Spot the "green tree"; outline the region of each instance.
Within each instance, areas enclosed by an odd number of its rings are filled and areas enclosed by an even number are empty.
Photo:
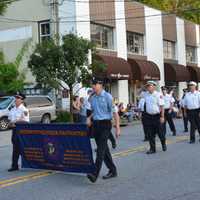
[[[24,73],[20,72],[19,68],[20,68],[22,61],[30,45],[31,40],[26,41],[23,46],[19,52],[14,62],[5,62],[4,56],[2,52],[0,52],[0,91],[4,93],[10,94],[14,93],[23,89],[25,84],[25,77]]]
[[[137,1],[151,6],[164,11],[167,12],[176,14],[176,15],[192,21],[198,24],[200,24],[200,1],[198,0],[139,0]]]
[[[60,84],[60,80],[64,81],[69,87],[70,99],[70,110],[72,113],[72,108],[73,88],[77,85],[75,84],[81,83],[85,86],[89,84],[92,75],[92,71],[93,71],[97,68],[104,70],[104,66],[102,64],[95,62],[90,65],[88,58],[89,53],[95,53],[95,47],[93,43],[83,38],[73,34],[68,34],[62,37],[62,45],[57,45],[56,41],[52,39],[49,40],[37,45],[33,53],[30,57],[28,64],[28,66],[31,70],[33,74],[36,78],[36,81],[42,86],[48,88],[58,88],[59,84]]]
[[[89,41],[73,34],[67,34],[69,35],[65,35],[62,39],[63,43],[61,47],[63,52],[63,58],[64,56],[63,63],[63,68],[61,71],[60,75],[60,79],[61,79],[67,83],[69,87],[70,97],[70,112],[72,111],[72,107],[73,89],[76,84],[80,83],[84,84],[88,82],[91,72],[91,68],[88,61],[88,55],[90,51],[93,51],[94,47],[94,45]]]
[[[36,45],[35,49],[30,57],[29,61],[28,62],[28,66],[32,72],[36,79],[36,82],[43,88],[47,90],[51,89],[52,88],[58,89],[59,85],[59,80],[58,82],[59,75],[59,71],[61,68],[63,61],[62,62],[63,56],[62,51],[59,45],[57,45],[55,41],[52,39],[50,39]]]
[[[0,0],[0,15],[3,15],[6,10],[7,7],[12,3],[18,0],[8,0],[10,1],[6,0]]]
[[[24,85],[24,76],[21,76],[15,64],[13,63],[1,63],[0,66],[0,91],[7,94],[11,94],[16,92],[22,90]]]

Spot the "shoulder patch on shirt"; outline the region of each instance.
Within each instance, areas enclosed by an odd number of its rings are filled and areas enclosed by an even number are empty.
[[[24,115],[27,116],[28,116],[28,111],[24,111]]]

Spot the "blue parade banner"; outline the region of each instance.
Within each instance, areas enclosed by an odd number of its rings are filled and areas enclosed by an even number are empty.
[[[95,170],[91,147],[90,138],[88,134],[86,125],[80,124],[18,124],[16,125],[17,137],[19,138],[21,155],[22,157],[22,168],[29,168],[42,169],[55,170],[67,172],[84,173],[91,173]]]

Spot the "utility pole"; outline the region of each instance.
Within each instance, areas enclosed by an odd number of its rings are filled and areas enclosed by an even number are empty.
[[[51,27],[53,37],[55,38],[57,44],[59,44],[59,11],[58,13],[59,5],[59,0],[52,0],[50,4],[52,13],[51,21],[52,23],[52,29]]]

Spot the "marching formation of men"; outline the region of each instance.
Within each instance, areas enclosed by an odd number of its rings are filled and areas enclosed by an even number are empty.
[[[155,136],[158,135],[161,142],[162,147],[163,151],[167,151],[166,140],[166,123],[168,122],[171,131],[174,137],[176,134],[176,129],[174,124],[173,119],[172,113],[175,100],[173,96],[169,93],[166,87],[161,87],[162,93],[156,91],[156,86],[157,86],[156,82],[152,81],[148,81],[146,85],[146,91],[141,93],[141,98],[139,102],[139,108],[142,113],[142,123],[145,137],[145,141],[149,139],[150,149],[146,154],[151,154],[156,153]],[[184,126],[184,131],[187,132],[188,130],[188,120],[190,123],[190,144],[195,143],[195,132],[197,128],[200,136],[200,93],[197,89],[197,83],[191,81],[188,85],[188,89],[183,90],[184,94],[180,102],[180,106],[182,110]]]
[[[97,146],[96,153],[95,172],[86,176],[93,184],[98,178],[103,162],[104,162],[109,171],[103,178],[104,179],[113,178],[117,176],[117,168],[113,161],[108,144],[108,139],[112,140],[112,119],[114,118],[116,130],[116,137],[119,137],[120,133],[119,118],[118,112],[113,104],[112,95],[103,89],[103,79],[97,78],[93,78],[92,85],[93,90],[91,90],[87,100],[87,124],[95,140]],[[176,136],[177,132],[173,120],[172,114],[175,101],[174,97],[171,95],[166,87],[161,87],[161,92],[157,91],[157,83],[154,81],[148,81],[144,89],[141,93],[141,97],[138,106],[141,112],[141,117],[144,133],[144,141],[149,141],[150,147],[146,154],[152,154],[156,153],[156,134],[159,137],[163,151],[167,151],[166,140],[166,123],[168,123],[173,136]],[[192,81],[188,84],[188,90],[184,89],[184,94],[180,102],[180,106],[183,112],[184,130],[188,132],[188,120],[190,123],[190,143],[195,143],[195,132],[197,128],[200,136],[200,93],[197,89],[197,84]],[[16,100],[15,107],[10,112],[9,116],[10,124],[13,129],[12,139],[13,147],[12,163],[11,168],[7,171],[14,171],[19,169],[18,162],[20,151],[19,142],[15,130],[15,123],[24,122],[29,122],[29,113],[23,102],[26,97],[22,94],[15,95]]]

